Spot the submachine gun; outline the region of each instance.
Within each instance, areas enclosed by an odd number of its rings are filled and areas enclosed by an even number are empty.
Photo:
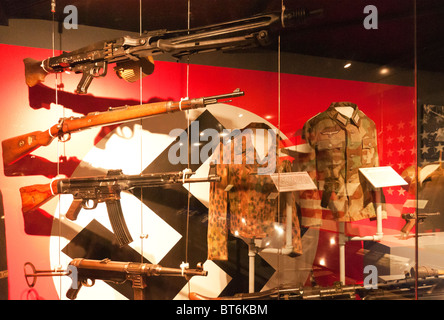
[[[26,262],[24,266],[25,279],[30,288],[34,287],[38,277],[59,276],[69,276],[72,280],[72,284],[65,295],[72,300],[76,299],[79,292],[82,286],[90,287],[95,284],[95,280],[102,280],[121,284],[127,281],[131,281],[134,292],[134,300],[145,300],[144,289],[147,285],[147,278],[154,276],[166,276],[183,277],[187,280],[194,276],[207,276],[208,272],[203,269],[200,262],[195,269],[190,269],[184,265],[179,268],[167,268],[157,264],[130,262],[111,261],[110,259],[96,260],[77,258],[71,261],[66,270],[37,270],[32,263]]]

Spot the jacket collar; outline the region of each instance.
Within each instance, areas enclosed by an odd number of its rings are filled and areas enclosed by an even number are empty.
[[[350,123],[355,125],[359,127],[360,125],[360,117],[358,113],[359,111],[358,107],[356,104],[349,102],[333,102],[326,111],[329,116],[338,123],[341,127],[345,127]],[[336,110],[336,107],[352,107],[354,110],[352,115],[351,118],[349,118],[343,115]]]

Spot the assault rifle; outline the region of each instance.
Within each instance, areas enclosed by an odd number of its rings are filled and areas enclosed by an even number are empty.
[[[240,49],[267,45],[270,41],[270,35],[274,34],[292,21],[302,21],[307,17],[313,14],[317,14],[319,10],[310,12],[304,8],[293,11],[264,14],[228,22],[190,29],[173,31],[161,30],[147,32],[140,36],[124,36],[113,40],[101,41],[71,52],[66,52],[58,56],[48,58],[42,61],[29,58],[24,59],[26,82],[30,87],[44,81],[47,74],[68,71],[83,74],[75,93],[85,94],[91,82],[94,78],[106,76],[108,64],[115,63],[114,70],[118,77],[129,82],[134,82],[154,72],[154,62],[152,56],[167,53],[176,58],[197,53],[218,50],[227,50]]]
[[[69,220],[76,220],[81,209],[91,210],[96,208],[98,203],[105,202],[113,231],[120,246],[123,246],[133,241],[130,233],[127,227],[123,214],[120,201],[120,195],[121,191],[128,191],[137,188],[163,186],[171,184],[219,181],[220,177],[215,174],[213,165],[207,178],[190,178],[193,172],[153,173],[155,174],[124,175],[121,170],[110,170],[106,176],[63,179],[57,179],[48,184],[34,185],[20,188],[23,213],[29,212],[39,207],[51,199],[56,195],[61,194],[72,194],[74,199],[66,215]]]
[[[207,276],[208,272],[204,270],[200,262],[195,269],[190,269],[184,265],[179,268],[167,268],[156,264],[129,262],[112,261],[108,259],[100,260],[93,260],[80,258],[76,258],[70,262],[66,271],[60,270],[37,270],[32,263],[28,262],[24,265],[25,278],[29,287],[34,287],[36,283],[37,277],[52,276],[69,276],[72,280],[72,284],[65,295],[72,300],[77,298],[78,293],[83,285],[89,287],[95,284],[95,280],[102,280],[121,284],[127,281],[131,281],[135,300],[145,300],[144,289],[147,285],[147,278],[153,276],[168,276],[183,277],[187,280],[194,276]],[[28,279],[33,278],[32,283]]]
[[[178,101],[172,101],[160,102],[129,106],[117,107],[104,112],[93,112],[81,117],[77,117],[61,118],[58,123],[54,125],[46,131],[36,131],[2,141],[3,157],[3,161],[5,166],[13,163],[41,146],[47,146],[57,137],[64,142],[69,140],[72,132],[78,131],[98,126],[120,123],[143,118],[155,115],[204,107],[221,102],[229,102],[231,98],[242,96],[245,93],[237,89],[232,93],[219,95]],[[227,99],[229,101],[219,101]]]
[[[220,297],[214,298],[201,295],[195,292],[190,293],[190,300],[355,300],[359,298],[363,300],[400,299],[414,299],[416,295],[415,293],[416,289],[419,296],[429,297],[439,295],[444,296],[444,271],[422,266],[415,270],[415,268],[411,268],[410,272],[406,272],[403,278],[383,281],[373,285],[343,285],[337,281],[333,286],[323,287],[316,286],[312,287],[304,287],[288,285],[284,285],[260,292],[250,293],[240,293],[233,296]]]

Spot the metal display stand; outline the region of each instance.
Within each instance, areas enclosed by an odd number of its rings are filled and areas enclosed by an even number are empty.
[[[278,173],[270,175],[279,193],[281,193],[285,196],[285,215],[286,217],[285,228],[280,228],[278,225],[275,231],[276,238],[281,238],[282,243],[282,238],[285,234],[285,244],[280,248],[269,246],[272,240],[268,241],[267,239],[251,239],[248,244],[249,248],[248,257],[249,255],[249,293],[255,292],[254,284],[255,272],[255,257],[259,252],[272,253],[284,255],[287,255],[293,252],[292,237],[292,201],[291,192],[296,191],[313,190],[317,188],[307,172],[290,172],[286,173]],[[269,196],[277,197],[278,193],[274,193]]]
[[[345,245],[347,241],[381,241],[383,237],[382,219],[383,219],[382,213],[381,188],[385,187],[407,185],[407,183],[394,169],[389,166],[383,167],[361,168],[359,170],[367,180],[372,185],[376,192],[376,232],[374,235],[364,236],[355,236],[351,237],[345,235],[345,222],[339,222],[339,247],[340,279],[341,283],[345,285]]]

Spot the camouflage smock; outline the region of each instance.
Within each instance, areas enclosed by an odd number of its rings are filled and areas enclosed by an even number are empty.
[[[286,222],[284,196],[272,197],[273,194],[277,195],[277,190],[269,175],[257,175],[257,169],[261,166],[256,159],[256,149],[248,142],[249,136],[243,139],[241,135],[232,140],[241,139],[243,143],[230,143],[235,147],[231,147],[231,163],[223,163],[223,155],[222,148],[230,146],[221,144],[219,149],[213,155],[213,159],[220,159],[216,166],[217,174],[221,176],[221,181],[211,184],[210,189],[208,223],[208,260],[228,260],[228,235],[230,231],[233,235],[246,239],[262,239],[273,233],[276,222],[282,223]],[[295,203],[294,193],[290,192],[292,207],[292,252],[297,255],[302,253],[300,228]],[[276,167],[278,171],[290,170],[290,161],[281,161]],[[234,156],[242,154],[242,163],[234,163]],[[276,161],[276,153],[268,156],[268,161]]]

